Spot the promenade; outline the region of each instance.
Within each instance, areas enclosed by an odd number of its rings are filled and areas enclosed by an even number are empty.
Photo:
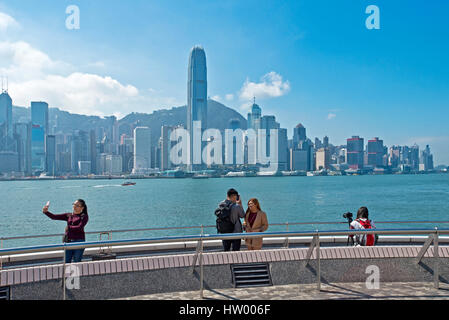
[[[219,289],[203,290],[204,300],[436,300],[449,300],[449,284],[444,283],[440,283],[440,289],[436,290],[431,282],[399,282],[381,283],[379,289],[367,289],[365,283],[339,283],[321,284],[321,291],[317,291],[317,284],[296,284],[262,287]],[[199,290],[194,291],[189,291],[144,295],[118,299],[116,300],[201,300]]]

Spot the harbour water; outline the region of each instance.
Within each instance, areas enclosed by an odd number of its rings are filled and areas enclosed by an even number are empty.
[[[342,214],[348,211],[355,213],[360,206],[367,206],[373,221],[449,220],[449,174],[429,174],[425,175],[381,175],[304,177],[300,176],[286,177],[215,178],[203,179],[151,179],[135,180],[135,186],[121,186],[121,180],[69,180],[47,181],[0,181],[0,204],[3,210],[0,220],[0,237],[5,237],[63,233],[66,222],[49,220],[42,212],[42,207],[50,200],[50,211],[54,213],[70,212],[74,201],[80,197],[86,201],[89,213],[89,222],[84,230],[92,231],[183,226],[215,225],[214,211],[219,201],[224,200],[228,187],[236,188],[241,195],[246,210],[246,203],[251,196],[258,198],[271,223],[322,221],[344,221]],[[123,239],[169,235],[200,234],[198,228],[177,230],[152,231],[113,234],[113,239]],[[3,247],[29,246],[40,244],[61,243],[61,237],[3,241]],[[326,230],[347,229],[347,224],[334,225],[306,225],[290,226],[288,231],[303,230]],[[383,224],[376,227],[386,229],[423,227],[428,228],[436,226],[449,228],[449,224],[409,224],[399,225]],[[285,231],[285,227],[271,226],[268,231]],[[87,240],[98,240],[98,235],[88,235]],[[206,233],[216,233],[215,228],[207,228]]]

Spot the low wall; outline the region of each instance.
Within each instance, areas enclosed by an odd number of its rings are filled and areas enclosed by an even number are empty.
[[[184,254],[122,259],[77,263],[71,265],[78,267],[80,288],[66,291],[66,299],[107,299],[127,297],[154,293],[199,290],[200,286],[198,265],[192,273],[193,254]],[[382,247],[329,247],[320,249],[320,267],[322,283],[365,282],[368,276],[367,266],[378,266],[380,282],[431,282],[436,261],[433,257],[433,247],[429,248],[420,263],[415,263],[420,246],[384,246]],[[279,285],[299,283],[313,283],[317,281],[317,272],[316,249],[312,255],[309,264],[305,265],[308,248],[294,248],[270,250],[204,253],[204,287],[208,289],[233,288],[231,269],[231,264],[264,262],[269,263],[273,285]],[[0,271],[0,286],[10,286],[12,300],[32,299],[62,299],[62,264],[57,265],[34,267]],[[449,246],[439,246],[439,267],[440,281],[449,282]]]

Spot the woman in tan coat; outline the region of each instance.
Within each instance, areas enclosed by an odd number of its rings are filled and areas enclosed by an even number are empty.
[[[244,223],[246,232],[265,232],[268,228],[268,223],[266,213],[261,210],[259,202],[256,198],[253,198],[248,201],[248,208],[246,212]],[[250,239],[245,239],[245,243],[249,251],[250,250],[261,250],[263,242],[263,238],[252,238]]]

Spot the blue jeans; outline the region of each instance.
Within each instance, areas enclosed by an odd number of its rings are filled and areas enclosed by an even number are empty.
[[[84,251],[84,249],[76,249],[74,250],[66,250],[66,254],[65,261],[67,263],[71,263],[73,257],[73,262],[81,262]],[[70,243],[75,242],[84,242],[85,240],[80,239],[78,240],[69,240]]]

